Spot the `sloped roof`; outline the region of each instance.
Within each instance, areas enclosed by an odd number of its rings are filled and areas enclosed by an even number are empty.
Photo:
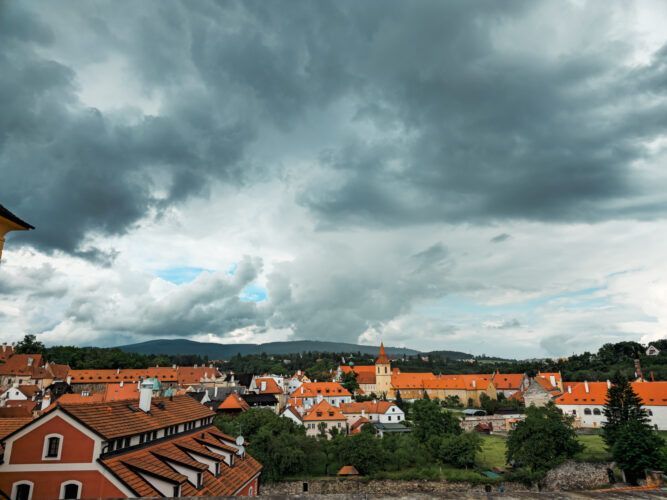
[[[279,387],[276,381],[273,378],[267,377],[265,378],[259,378],[255,379],[255,383],[257,390],[259,394],[283,394],[283,390]],[[262,390],[262,382],[266,383],[265,384],[265,388],[266,389]]]
[[[178,383],[182,386],[199,384],[202,378],[218,378],[222,376],[216,367],[207,367],[178,367]]]
[[[3,408],[25,408],[28,412],[32,412],[39,402],[35,400],[7,400]]]
[[[459,374],[455,375],[439,375],[432,379],[426,379],[422,382],[425,389],[433,389],[486,390],[489,386],[491,382],[491,375],[487,375],[473,374],[469,375],[465,374]]]
[[[137,384],[131,383],[123,383],[123,386],[119,383],[112,383],[110,384],[106,384],[106,390],[104,396],[104,400],[109,401],[113,401],[137,399],[139,398],[139,389]]]
[[[357,376],[356,380],[358,384],[375,384],[376,382],[376,375],[374,371],[372,372],[363,371],[363,372],[357,374]]]
[[[315,382],[313,383],[304,383],[297,389],[290,394],[290,398],[308,398],[317,397],[318,395],[327,396],[351,396],[351,393],[340,384],[336,382]]]
[[[172,367],[155,367],[143,369],[113,369],[91,370],[69,370],[68,374],[71,378],[71,383],[110,383],[123,381],[124,382],[137,382],[142,379],[151,378],[155,378],[163,382],[177,382],[179,370]]]
[[[15,215],[2,205],[0,203],[0,217],[4,218],[20,226],[26,230],[32,229],[36,229],[32,225],[26,222]]]
[[[28,418],[32,420],[32,407],[21,406],[23,407],[0,407],[0,421],[9,418]]]
[[[496,389],[501,390],[519,390],[522,382],[526,374],[520,373],[502,374],[498,372],[493,375],[492,380]]]
[[[0,440],[5,438],[5,437],[33,420],[31,417],[10,417],[8,418],[0,418]]]
[[[424,381],[426,380],[435,379],[435,374],[428,372],[423,372],[421,373],[405,373],[393,374],[391,378],[391,384],[394,389],[419,389],[424,387]]]
[[[385,414],[391,407],[396,406],[395,403],[387,401],[367,401],[365,402],[342,403],[340,406],[340,411],[345,414],[352,414],[361,413],[362,409],[367,414],[372,413]]]
[[[358,419],[354,420],[354,421],[350,426],[350,434],[356,434],[360,432],[361,432],[361,427],[363,427],[363,425],[367,423],[371,423],[369,419],[365,417],[359,417]]]
[[[44,362],[41,354],[14,354],[4,364],[0,364],[0,375],[10,376],[29,376],[33,378],[46,378],[48,374],[43,368]]]
[[[150,484],[140,476],[140,472],[144,471],[172,484],[181,484],[181,496],[230,496],[234,494],[260,472],[262,467],[254,458],[247,454],[243,457],[235,455],[233,467],[228,466],[224,461],[224,455],[211,451],[211,447],[218,447],[235,452],[236,448],[229,445],[234,442],[232,438],[223,434],[212,425],[191,434],[178,436],[165,442],[159,443],[134,451],[118,454],[102,460],[101,462],[140,497],[159,497],[163,496]],[[168,465],[169,461],[179,463],[186,467],[202,473],[203,485],[198,491],[186,478]],[[220,473],[217,478],[209,471],[207,466],[192,457],[197,455],[218,461],[220,465]],[[208,442],[213,446],[206,446]]]
[[[346,417],[339,411],[339,409],[333,406],[325,400],[324,400],[312,406],[306,413],[303,418],[304,421],[327,421],[331,420],[336,421],[345,421]]]
[[[290,405],[285,408],[282,413],[283,414],[288,412],[300,421],[302,420],[302,417],[299,412],[296,408]]]
[[[357,365],[353,366],[341,365],[340,368],[342,373],[346,373],[354,371],[358,374],[365,372],[375,373],[376,367],[373,365]]]
[[[343,476],[344,475],[359,475],[359,473],[355,467],[350,465],[346,465],[348,466],[344,466],[338,471],[337,475]]]
[[[606,402],[608,387],[606,382],[588,382],[589,392],[586,392],[586,383],[580,383],[574,386],[571,393],[565,392],[555,400],[556,404],[561,405],[604,405]],[[667,382],[631,382],[630,384],[633,390],[642,400],[645,406],[667,406]]]
[[[61,395],[57,400],[53,402],[45,409],[46,413],[58,405],[79,404],[86,404],[99,403],[105,401],[105,394],[94,393],[84,397],[81,393],[67,393]]]
[[[110,401],[98,403],[80,404],[59,404],[64,410],[106,438],[113,438],[141,433],[212,416],[214,412],[187,396],[175,396],[171,398],[152,398],[151,411],[148,413],[138,410],[138,400]],[[164,409],[159,408],[156,403],[162,403]]]
[[[41,391],[39,387],[36,385],[18,385],[18,390],[28,398],[30,399],[31,398]]]
[[[12,345],[10,344],[3,343],[3,344],[0,348],[0,360],[5,361],[14,354],[14,349]]]
[[[226,410],[229,411],[244,411],[250,408],[249,407],[248,403],[244,400],[237,394],[229,394],[225,400],[217,407],[217,410],[222,411]]]
[[[47,366],[47,370],[50,371],[54,378],[64,380],[67,376],[70,369],[69,365],[57,364],[52,361]]]

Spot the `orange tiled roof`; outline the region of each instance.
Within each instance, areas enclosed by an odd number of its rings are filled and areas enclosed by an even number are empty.
[[[289,406],[291,405],[292,406],[296,407],[303,406],[303,399],[301,398],[289,398],[287,401],[286,405]]]
[[[301,414],[299,412],[294,406],[289,405],[283,410],[282,414],[289,412],[293,415],[300,421],[302,420]]]
[[[350,434],[356,434],[360,432],[361,432],[361,427],[363,427],[363,425],[367,423],[371,423],[369,419],[365,417],[360,417],[357,419],[351,424],[350,429]]]
[[[556,404],[563,405],[604,405],[606,402],[608,387],[606,382],[588,382],[589,393],[586,392],[586,384],[580,383],[574,386],[571,393],[566,392],[556,399]],[[635,393],[641,398],[645,406],[667,406],[667,382],[631,382],[630,384]]]
[[[44,363],[43,358],[41,354],[14,354],[4,364],[0,364],[0,375],[25,376],[29,376],[33,378],[46,378],[48,375],[46,371],[43,367]]]
[[[350,414],[361,413],[362,409],[367,414],[371,413],[375,414],[376,413],[385,414],[392,406],[396,406],[394,403],[386,401],[367,401],[365,402],[343,403],[340,406],[340,411],[345,414]]]
[[[560,393],[560,389],[556,386],[554,386],[550,383],[549,379],[543,378],[539,376],[535,378],[535,382],[542,386],[545,390],[551,393],[557,392]]]
[[[491,375],[485,375],[473,374],[469,375],[463,374],[457,375],[440,375],[432,379],[426,379],[422,382],[425,389],[437,389],[470,390],[486,390],[489,386],[491,382]]]
[[[317,395],[328,396],[351,396],[351,393],[340,384],[336,382],[315,382],[313,383],[303,383],[300,387],[290,394],[290,398],[308,398],[317,397]]]
[[[68,365],[57,364],[51,361],[47,366],[47,370],[50,371],[54,378],[65,380],[69,372],[70,368]]]
[[[261,471],[262,466],[247,453],[244,458],[235,454],[233,468],[224,463],[225,455],[211,451],[211,448],[236,452],[233,439],[223,434],[213,426],[209,426],[187,435],[176,436],[168,441],[134,451],[119,454],[102,460],[103,464],[140,497],[159,497],[163,496],[147,481],[140,476],[141,472],[146,472],[150,475],[154,475],[165,481],[181,487],[181,496],[232,496]],[[175,471],[167,462],[174,462],[202,474],[202,486],[199,490],[190,482],[186,476]],[[220,463],[220,473],[217,478],[209,471],[207,465],[196,460],[197,455]],[[211,445],[206,446],[202,441]]]
[[[0,421],[9,418],[28,418],[32,419],[32,408],[23,406],[21,407],[0,407]]]
[[[362,372],[357,374],[357,376],[356,380],[358,384],[376,384],[376,376],[374,371],[372,372],[368,372],[364,371]]]
[[[363,372],[369,372],[374,374],[376,369],[375,365],[363,365],[353,366],[341,365],[340,367],[342,373],[346,373],[354,371],[359,374]]]
[[[5,361],[14,354],[14,349],[12,345],[8,345],[4,342],[0,348],[0,360]]]
[[[5,438],[5,437],[33,420],[32,418],[28,417],[12,417],[8,418],[0,418],[0,440]]]
[[[216,367],[178,367],[178,382],[180,386],[197,385],[201,383],[201,379],[206,378],[217,378],[222,376]]]
[[[518,391],[513,394],[506,399],[509,401],[515,401],[524,402],[524,398],[523,395],[525,391]]]
[[[28,398],[32,398],[36,393],[40,392],[39,386],[35,385],[19,385],[18,390],[22,393]]]
[[[32,412],[35,408],[38,402],[39,401],[33,400],[7,400],[3,408],[24,408],[28,410],[26,411]]]
[[[330,404],[325,400],[323,400],[312,407],[307,411],[303,418],[304,421],[336,421],[340,420],[345,421],[346,417],[335,407]]]
[[[99,403],[105,401],[105,394],[98,394],[94,393],[87,396],[83,396],[83,395],[79,393],[73,394],[63,394],[55,401],[48,406],[44,412],[47,412],[54,408],[58,405],[75,404],[82,404]]]
[[[502,374],[498,372],[493,375],[492,380],[496,389],[501,390],[517,390],[519,389],[524,378],[525,374],[514,373],[510,374]]]
[[[388,358],[387,357],[383,343],[381,343],[380,348],[378,359],[376,360],[375,364],[389,364],[390,362]]]
[[[394,389],[402,390],[403,389],[417,389],[422,388],[423,390],[425,380],[434,379],[435,375],[429,372],[423,373],[405,373],[393,374],[391,378],[391,384]]]
[[[255,382],[257,389],[258,394],[283,394],[283,390],[281,389],[273,378],[268,377],[264,378],[257,378]],[[265,390],[261,390],[262,382],[265,382]]]
[[[137,399],[139,396],[139,391],[138,384],[130,383],[124,383],[121,387],[121,383],[112,383],[106,385],[106,390],[104,396],[104,401],[112,401],[133,399]]]
[[[562,385],[562,378],[561,373],[557,372],[538,372],[536,378],[537,379],[543,378],[550,382],[551,380],[551,376],[553,376],[555,380],[556,384],[555,383],[556,387],[560,382]]]
[[[80,404],[60,404],[63,409],[106,438],[113,438],[150,431],[156,430],[166,427],[215,415],[210,409],[188,396],[175,396],[171,398],[152,398],[151,413],[145,413],[141,411],[133,411],[130,406],[138,410],[138,400],[111,401],[98,403]],[[159,408],[156,403],[164,404],[164,409]]]
[[[68,374],[71,378],[71,383],[113,383],[123,381],[124,383],[131,382],[137,382],[142,379],[149,378],[156,378],[162,382],[178,382],[178,370],[171,367],[154,367],[145,369],[114,369],[92,370],[70,370]]]
[[[359,473],[355,467],[353,466],[347,465],[349,466],[344,466],[338,471],[337,475],[359,475]]]
[[[218,406],[217,410],[237,410],[244,411],[250,408],[249,407],[248,403],[244,400],[237,394],[231,392],[224,401]]]

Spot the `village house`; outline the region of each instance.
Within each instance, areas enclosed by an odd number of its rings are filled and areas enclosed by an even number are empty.
[[[312,382],[302,384],[297,390],[290,394],[288,404],[298,407],[302,407],[306,410],[322,400],[334,406],[338,406],[344,403],[350,403],[352,400],[352,394],[344,388],[341,384],[334,382]]]
[[[100,498],[257,495],[261,465],[246,453],[243,444],[211,425],[215,414],[189,397],[152,398],[152,389],[142,387],[139,400],[76,404],[62,404],[6,434],[1,440],[4,450],[4,460],[0,467],[0,489],[14,500],[36,500],[60,498]]]
[[[306,376],[305,372],[298,370],[293,376],[285,380],[284,385],[284,389],[286,394],[290,394],[295,391],[304,383],[309,383],[312,381]]]
[[[340,410],[345,416],[350,423],[362,417],[366,418],[373,423],[395,423],[405,421],[405,413],[395,403],[386,401],[375,401],[344,403],[340,405]]]
[[[16,383],[20,385],[36,385],[42,390],[57,381],[61,381],[66,375],[69,369],[66,365],[58,365],[54,363],[45,363],[41,354],[13,354],[4,364],[0,364],[0,387],[6,388],[11,386]]]
[[[248,410],[250,407],[246,401],[236,393],[230,393],[217,407],[213,408],[219,414],[235,416],[243,412]]]
[[[659,355],[661,351],[654,345],[649,345],[645,352],[647,356],[655,356]]]
[[[563,393],[558,386],[552,384],[550,380],[544,377],[540,377],[538,376],[533,379],[526,390],[514,393],[508,400],[516,400],[524,403],[526,407],[530,406],[543,407],[547,402],[552,401]]]
[[[343,433],[347,433],[347,418],[341,413],[339,409],[333,406],[325,400],[322,400],[307,410],[302,419],[303,424],[306,428],[306,434],[309,436],[316,436],[320,434],[320,424],[323,424],[324,429],[328,438],[331,437],[329,431],[334,428]]]
[[[555,399],[555,404],[566,414],[575,416],[577,426],[584,428],[599,428],[605,421],[603,408],[606,402],[607,392],[611,386],[611,382],[590,382],[586,381],[567,386],[567,391]],[[650,425],[659,430],[667,430],[667,382],[631,382],[630,384],[634,392],[640,397],[649,417]]]
[[[422,372],[418,373],[398,373],[391,376],[391,387],[389,399],[395,399],[398,392],[400,391],[401,398],[407,401],[411,401],[422,398],[425,390],[424,381],[427,380],[434,379],[435,375],[430,372]]]
[[[280,415],[283,417],[288,418],[298,425],[303,425],[303,421],[301,413],[293,406],[288,406],[283,409]]]
[[[14,354],[14,349],[13,345],[8,345],[7,342],[3,342],[1,347],[0,354],[0,363],[5,362]]]
[[[444,401],[447,397],[457,397],[462,404],[478,406],[481,404],[481,395],[485,394],[491,399],[497,399],[496,389],[491,379],[491,375],[438,375],[433,378],[424,380],[423,383],[424,390],[432,399],[437,398]]]
[[[7,400],[29,400],[41,395],[41,389],[36,385],[19,385],[16,381],[12,387],[3,392],[0,396],[0,401]]]
[[[287,396],[282,388],[283,382],[281,377],[279,381],[272,377],[254,377],[248,390],[256,394],[267,395],[272,395],[278,400],[278,410],[284,407],[286,402]]]

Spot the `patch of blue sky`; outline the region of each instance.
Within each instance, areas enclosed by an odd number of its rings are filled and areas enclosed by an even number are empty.
[[[203,272],[210,273],[214,271],[203,268],[183,266],[184,267],[175,267],[159,270],[156,272],[157,276],[166,281],[179,285],[191,282],[199,276]]]
[[[234,262],[227,272],[227,274],[231,275],[233,276],[238,268],[238,264]]]
[[[268,300],[267,294],[267,290],[265,288],[255,284],[250,284],[245,287],[242,291],[239,297],[241,301],[249,301],[257,303],[262,302]]]

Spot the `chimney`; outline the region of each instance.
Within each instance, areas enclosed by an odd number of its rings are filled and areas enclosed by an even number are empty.
[[[120,368],[117,368],[117,375],[120,374]]]
[[[145,382],[141,384],[140,389],[139,405],[139,409],[147,413],[150,411],[152,395],[152,384],[146,380]]]
[[[33,363],[34,359],[32,357],[28,357],[27,364],[28,367],[31,367]]]
[[[266,385],[267,385],[266,381],[262,381],[261,384],[261,389],[259,389],[263,392],[266,391]]]
[[[194,364],[194,368],[197,368],[199,366],[196,364]]]
[[[45,395],[42,400],[41,406],[40,409],[42,411],[46,409],[50,404],[51,400],[51,396],[49,395]]]
[[[300,388],[301,395],[302,394],[304,394],[304,389],[302,385]]]
[[[5,342],[3,342],[2,347],[2,352],[6,352],[7,343]]]
[[[635,359],[634,363],[635,365],[636,378],[643,379],[643,376],[641,368],[639,359]]]
[[[69,375],[68,374],[67,379],[66,381],[69,386],[71,383],[71,376]]]
[[[475,390],[476,386],[476,381],[474,378],[472,381],[472,386]]]
[[[218,389],[217,385],[214,389],[214,397],[217,397]]]
[[[568,385],[568,393],[571,394],[572,392],[572,386],[570,385]]]
[[[611,383],[609,379],[607,379],[607,388],[610,389],[611,389]]]
[[[120,382],[120,386],[122,389],[124,382],[122,379]]]
[[[365,409],[362,408],[361,412],[361,416],[364,417],[365,415]]]
[[[585,392],[588,393],[589,393],[589,386],[587,381],[584,382],[585,388]]]
[[[301,373],[301,370],[298,370],[297,372],[297,376],[298,374],[300,377]]]
[[[554,375],[550,375],[550,382],[553,387],[556,387],[556,379]]]

